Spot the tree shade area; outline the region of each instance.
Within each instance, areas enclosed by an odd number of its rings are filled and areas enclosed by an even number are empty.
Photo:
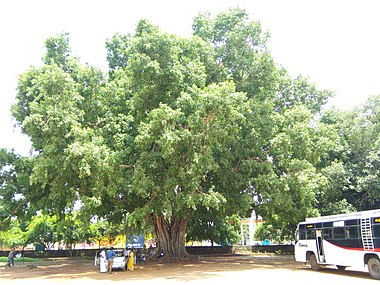
[[[16,102],[12,107],[12,114],[32,143],[33,153],[30,157],[20,157],[9,151],[1,149],[0,227],[3,243],[10,236],[9,230],[16,227],[29,234],[13,243],[37,242],[47,245],[55,241],[64,241],[69,244],[101,235],[114,225],[114,232],[144,229],[154,232],[159,252],[163,251],[168,262],[186,258],[185,239],[207,239],[220,244],[237,241],[238,217],[248,217],[253,209],[263,217],[271,232],[280,240],[292,240],[296,225],[306,217],[322,214],[331,214],[379,207],[380,125],[380,96],[373,96],[365,106],[349,111],[323,110],[333,92],[320,89],[303,76],[293,77],[273,59],[267,45],[270,35],[262,30],[259,22],[250,20],[243,9],[231,9],[214,17],[206,13],[194,17],[192,36],[187,38],[166,33],[147,20],[140,20],[133,34],[116,34],[106,42],[109,69],[107,73],[88,65],[84,65],[71,53],[68,34],[64,33],[45,40],[46,51],[42,67],[31,67],[19,77]],[[94,219],[108,222],[103,231],[94,228]],[[40,240],[43,229],[56,234]]]

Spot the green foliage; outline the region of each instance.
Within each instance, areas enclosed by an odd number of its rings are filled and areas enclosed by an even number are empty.
[[[0,149],[0,164],[1,162],[0,177],[1,181],[0,186],[0,230],[6,230],[10,227],[12,213],[15,204],[14,193],[16,192],[14,183],[15,181],[15,171],[13,165],[17,157],[13,152],[9,152],[4,149]]]
[[[254,187],[257,191],[257,212],[264,217],[266,222],[270,224],[284,236],[292,236],[295,226],[306,217],[318,215],[317,207],[321,201],[317,201],[328,186],[328,180],[319,170],[318,166],[328,153],[334,149],[337,144],[338,138],[333,129],[322,123],[314,121],[311,111],[302,105],[296,105],[277,116],[277,132],[270,141],[268,154],[272,161],[271,169],[266,173],[262,173],[253,180]]]
[[[250,21],[247,12],[239,8],[235,8],[218,15],[213,19],[209,14],[200,14],[194,19],[193,28],[194,34],[200,37],[211,44],[215,51],[215,58],[221,73],[227,75],[227,79],[231,78],[235,83],[237,91],[247,92],[248,97],[261,101],[273,98],[277,84],[277,75],[278,73],[273,60],[266,46],[269,39],[269,33],[262,33],[261,24],[257,21]]]
[[[146,20],[140,20],[133,35],[116,34],[106,42],[109,74],[105,75],[98,69],[80,64],[77,58],[71,56],[68,35],[64,34],[49,38],[45,43],[47,51],[41,68],[32,67],[20,76],[16,103],[12,108],[12,114],[32,141],[35,154],[32,158],[16,160],[21,174],[1,188],[11,199],[16,187],[22,194],[20,211],[30,214],[42,209],[42,216],[34,217],[28,228],[30,238],[47,245],[59,239],[71,244],[80,240],[103,235],[102,230],[97,231],[88,223],[93,215],[112,224],[139,227],[155,223],[155,230],[159,229],[157,221],[165,221],[160,225],[181,229],[180,239],[192,214],[205,225],[211,223],[221,225],[217,232],[213,229],[213,239],[220,241],[233,240],[237,216],[246,216],[253,208],[286,237],[303,217],[349,206],[350,199],[345,203],[339,203],[339,192],[333,178],[345,176],[329,159],[334,155],[339,158],[342,154],[337,152],[341,138],[336,134],[336,124],[319,121],[316,116],[332,92],[319,89],[303,77],[291,78],[285,69],[277,67],[267,47],[270,34],[263,32],[259,22],[249,20],[247,13],[240,9],[231,9],[214,17],[203,13],[194,19],[194,36],[186,38],[168,34]],[[360,186],[367,187],[375,183],[376,152],[370,154],[373,170],[367,180],[361,179]],[[0,210],[7,218],[12,215],[10,210],[16,207],[2,201]],[[82,203],[80,218],[71,213],[77,200]],[[205,210],[222,215],[219,220],[207,220]],[[335,202],[331,209],[323,208],[321,202]],[[12,177],[13,171],[4,171],[4,180]],[[12,154],[3,161],[12,160]],[[327,193],[325,189],[335,189]]]
[[[73,211],[72,213],[66,214],[64,218],[56,222],[56,228],[55,230],[57,234],[57,241],[64,243],[68,248],[73,248],[76,244],[84,241],[91,242],[98,236],[97,230],[100,228],[98,223],[94,224],[90,224],[90,222],[82,217],[78,211]]]
[[[39,197],[43,197],[44,193],[36,191],[37,188],[31,186],[29,177],[32,170],[32,164],[33,158],[27,158],[21,157],[11,152],[1,149],[0,154],[1,163],[0,178],[0,231],[7,232],[9,229],[18,228],[22,231],[24,231],[30,219],[35,213],[36,210],[40,210],[44,204],[40,202]],[[33,204],[29,204],[32,199],[34,200]],[[15,222],[15,217],[19,218]]]
[[[41,214],[34,217],[33,218],[27,228],[27,243],[33,243],[38,244],[44,247],[44,249],[49,250],[55,243],[59,241],[57,234],[58,233],[56,229],[57,222],[57,218]]]
[[[238,243],[240,240],[240,219],[236,215],[230,216],[225,216],[221,214],[214,210],[208,211],[204,209],[195,213],[190,220],[187,230],[186,241],[199,241],[210,240],[213,245],[216,243],[221,245],[234,244]]]
[[[46,54],[43,59],[44,63],[47,65],[57,64],[59,66],[64,68],[67,67],[67,62],[71,53],[71,50],[69,44],[69,34],[67,33],[63,33],[59,35],[49,38],[45,41],[45,45],[47,50]]]
[[[25,246],[26,245],[27,237],[20,227],[20,225],[17,220],[12,220],[10,224],[10,228],[8,230],[4,230],[0,231],[0,247],[5,247],[10,248],[14,247]]]
[[[233,85],[225,85],[213,86],[202,91],[195,91],[193,95],[184,93],[178,100],[178,109],[174,110],[166,105],[162,105],[151,112],[146,123],[141,124],[140,135],[136,137],[136,143],[141,149],[141,157],[136,167],[133,189],[141,195],[147,196],[146,190],[153,191],[156,201],[146,212],[157,212],[174,211],[180,213],[184,211],[186,216],[188,209],[196,210],[200,206],[209,208],[216,207],[226,199],[211,188],[204,187],[204,182],[207,178],[207,173],[211,172],[218,168],[218,164],[213,155],[214,148],[226,141],[229,135],[236,133],[235,126],[244,118],[239,111],[244,105],[245,97],[241,94],[233,94],[234,90]]]
[[[254,239],[256,240],[263,241],[268,240],[274,243],[281,243],[285,241],[290,241],[294,239],[293,235],[289,235],[274,225],[270,223],[265,222],[258,225],[255,231]]]
[[[285,110],[290,109],[298,105],[303,105],[313,114],[320,112],[322,107],[328,102],[328,99],[334,95],[333,92],[326,90],[319,90],[315,84],[309,82],[307,78],[303,77],[300,75],[293,79],[284,68],[279,70],[280,76],[279,87],[279,91],[276,95],[276,99],[275,103],[277,111],[281,112]]]
[[[380,109],[380,95],[370,97],[366,104],[350,111],[329,110],[321,119],[334,127],[339,135],[340,141],[340,146],[330,153],[330,157],[340,164],[340,174],[337,178],[332,180],[335,184],[335,194],[342,196],[353,209],[360,210],[376,209],[380,207],[379,167],[379,158],[380,150],[379,145],[380,123],[379,119]],[[340,181],[340,185],[336,184]]]

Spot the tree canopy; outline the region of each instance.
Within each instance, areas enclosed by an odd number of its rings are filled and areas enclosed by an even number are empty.
[[[185,38],[166,33],[147,20],[141,20],[132,34],[116,34],[106,42],[109,69],[107,73],[88,65],[84,65],[71,54],[68,34],[64,33],[47,39],[43,67],[32,67],[19,76],[17,102],[12,108],[13,115],[32,142],[34,156],[20,159],[23,170],[17,174],[17,183],[3,183],[1,198],[19,193],[23,211],[41,210],[47,214],[56,215],[63,220],[79,201],[85,217],[97,216],[112,223],[127,223],[134,226],[153,225],[159,246],[172,261],[186,256],[184,244],[188,223],[217,224],[233,227],[233,216],[247,216],[253,208],[284,237],[291,236],[296,224],[307,216],[373,207],[378,203],[379,128],[378,123],[379,100],[375,96],[362,112],[343,114],[333,110],[322,115],[321,110],[333,92],[322,90],[301,75],[293,79],[284,68],[275,63],[268,47],[269,34],[263,31],[259,22],[251,20],[243,9],[231,9],[212,18],[208,13],[194,17],[192,37]],[[3,152],[4,162],[14,162],[14,154]],[[13,171],[3,171],[3,182],[13,178]],[[7,205],[0,208],[3,217],[11,215]],[[231,220],[210,219],[208,212]]]

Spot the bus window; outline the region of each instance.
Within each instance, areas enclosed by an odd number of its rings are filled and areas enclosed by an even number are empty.
[[[315,230],[300,230],[299,233],[299,239],[302,240],[315,239]]]
[[[359,237],[359,233],[358,229],[360,228],[356,227],[347,227],[346,230],[346,238],[349,239],[357,239]]]
[[[345,229],[341,227],[338,227],[333,229],[333,239],[345,239]]]
[[[307,231],[303,230],[299,230],[298,236],[299,234],[298,239],[301,240],[305,240],[306,239],[306,235],[305,232]]]
[[[315,230],[307,230],[306,233],[306,239],[314,239],[316,238],[315,234]]]
[[[324,229],[323,230],[323,238],[326,239],[332,239],[332,229],[330,228],[326,228]]]
[[[376,238],[380,238],[380,224],[377,224],[373,226],[373,236]]]
[[[358,219],[353,219],[355,220],[346,220],[345,224],[346,226],[355,225],[359,225],[360,224]]]

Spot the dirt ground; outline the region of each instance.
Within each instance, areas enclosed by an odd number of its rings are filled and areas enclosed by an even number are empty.
[[[100,273],[91,260],[60,259],[52,260],[44,260],[37,263],[27,264],[16,263],[16,267],[12,268],[0,267],[0,284],[18,285],[25,284],[31,285],[50,284],[116,284],[122,283],[145,284],[216,284],[229,284],[241,281],[252,283],[265,281],[265,284],[298,284],[351,285],[379,284],[377,280],[372,279],[364,269],[339,271],[334,268],[327,268],[319,272],[315,272],[303,264],[295,262],[293,256],[273,256],[261,254],[255,255],[200,256],[196,261],[175,264],[163,264],[156,262],[149,262],[145,265],[141,264],[136,265],[134,271],[115,271],[111,274]]]

